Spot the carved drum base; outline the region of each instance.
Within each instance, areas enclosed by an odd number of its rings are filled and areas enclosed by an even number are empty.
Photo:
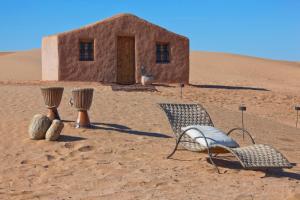
[[[48,112],[47,117],[51,119],[52,120],[56,119],[60,120],[60,116],[59,115],[56,107],[51,107],[53,108],[48,108]]]
[[[91,126],[88,114],[86,110],[80,110],[79,112],[78,110],[78,115],[75,126],[77,128],[89,128],[93,127]]]

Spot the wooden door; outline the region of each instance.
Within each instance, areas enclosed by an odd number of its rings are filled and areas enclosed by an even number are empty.
[[[135,41],[134,37],[119,36],[117,40],[117,83],[122,84],[134,84],[135,82]]]

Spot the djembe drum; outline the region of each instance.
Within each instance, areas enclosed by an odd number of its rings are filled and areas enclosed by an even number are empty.
[[[87,128],[91,127],[91,126],[87,110],[89,110],[91,106],[93,97],[93,89],[91,88],[85,88],[81,89],[73,89],[72,92],[72,99],[71,97],[70,102],[71,106],[74,106],[78,111],[78,116],[77,118],[75,127],[77,128],[84,127],[82,128]]]
[[[60,104],[61,101],[64,88],[62,87],[43,87],[45,88],[41,88],[41,90],[44,100],[44,102],[48,110],[48,114],[46,115],[52,120],[57,119],[61,120],[60,119],[57,109]]]

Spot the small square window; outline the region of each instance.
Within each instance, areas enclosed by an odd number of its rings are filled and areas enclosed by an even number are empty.
[[[167,43],[157,43],[156,46],[156,63],[169,63],[170,61],[169,44]]]
[[[79,60],[82,61],[93,61],[94,59],[94,41],[92,40],[88,40],[90,41],[80,41],[80,53]]]

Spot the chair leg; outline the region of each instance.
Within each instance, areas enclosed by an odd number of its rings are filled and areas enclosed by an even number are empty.
[[[181,140],[181,139],[185,133],[184,131],[180,136],[176,142],[175,148],[174,149],[171,153],[171,154],[167,156],[167,160],[168,159],[175,154],[176,151]]]
[[[210,152],[208,148],[208,154],[210,161],[214,166],[219,174],[221,174],[219,169],[215,163],[213,162],[211,153]]]
[[[180,141],[178,140],[176,143],[174,150],[172,151],[170,155],[167,156],[167,160],[168,159],[172,156],[173,156],[173,153],[174,155],[178,147]]]
[[[167,159],[169,159],[176,151],[181,140],[181,139],[186,132],[187,131],[191,129],[196,129],[202,136],[205,140],[206,144],[206,146],[209,147],[207,140],[204,134],[199,129],[195,128],[190,128],[186,130],[179,136],[179,137],[177,141],[174,149],[171,154],[167,156]],[[215,163],[214,163],[212,159],[212,155],[209,148],[207,148],[207,151],[209,156],[210,161],[214,166],[218,172],[220,174],[221,174],[219,169]]]

